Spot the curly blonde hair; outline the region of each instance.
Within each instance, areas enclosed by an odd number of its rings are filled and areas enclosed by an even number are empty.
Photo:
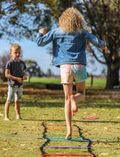
[[[91,30],[91,28],[87,26],[87,23],[84,18],[82,14],[76,9],[72,7],[67,9],[66,9],[59,18],[59,20],[58,27],[62,29],[64,31],[69,33],[77,31],[81,31],[79,30],[84,29],[88,31],[89,33]]]
[[[15,48],[20,48],[21,50],[21,46],[19,44],[15,43],[11,45],[10,48],[10,52],[12,52],[12,49]]]

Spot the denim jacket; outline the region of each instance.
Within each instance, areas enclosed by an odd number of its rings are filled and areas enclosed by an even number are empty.
[[[78,32],[68,33],[64,32],[59,28],[52,30],[45,34],[45,35],[41,33],[38,33],[36,40],[38,46],[44,46],[51,42],[51,40],[53,44],[53,48],[51,64],[53,66],[58,66],[62,64],[82,64],[86,65],[86,55],[85,51],[86,45],[86,40],[87,40],[91,43],[97,47],[102,48],[106,47],[105,46],[105,42],[101,40],[92,34],[83,29],[80,29],[82,30]]]

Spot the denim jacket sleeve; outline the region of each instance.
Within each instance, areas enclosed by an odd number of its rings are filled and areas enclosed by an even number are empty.
[[[92,34],[88,32],[87,31],[82,29],[81,32],[84,39],[86,39],[91,43],[97,47],[101,48],[105,48],[106,45],[104,41],[102,40],[101,40]]]
[[[38,46],[45,46],[46,45],[52,41],[53,41],[54,37],[54,30],[50,31],[49,32],[45,34],[39,33],[37,35],[36,41]]]

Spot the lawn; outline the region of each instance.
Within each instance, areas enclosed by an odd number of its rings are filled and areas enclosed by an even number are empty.
[[[61,84],[61,82],[60,78],[46,78],[42,77],[44,78],[36,77],[31,77],[30,82],[33,83],[39,83],[54,84]],[[104,78],[100,79],[102,78],[94,78],[93,81],[93,87],[105,87],[106,83],[106,79]],[[91,78],[89,77],[86,81],[86,86],[91,86]],[[28,82],[28,80],[27,80],[23,82]]]
[[[21,105],[21,112],[22,120],[16,120],[15,110],[14,107],[14,103],[11,105],[9,114],[10,118],[10,121],[4,121],[4,104],[6,100],[6,95],[7,91],[3,91],[0,95],[0,157],[38,157],[41,152],[39,148],[47,141],[41,138],[43,135],[44,127],[40,125],[44,122],[45,124],[58,125],[65,125],[64,108],[64,96],[63,91],[41,89],[29,88],[24,90],[24,94],[22,98]],[[92,146],[92,152],[102,157],[104,156],[113,157],[120,157],[120,99],[107,98],[91,97],[90,90],[84,101],[78,103],[78,114],[72,117],[72,124],[80,127],[83,136],[93,141]],[[66,126],[47,126],[47,137],[66,137]],[[67,153],[86,154],[90,153],[85,149],[64,149],[46,148],[43,150],[47,153]],[[88,142],[61,141],[60,141],[52,141],[46,146],[77,146],[86,147],[88,144]],[[73,138],[79,138],[79,134],[76,127],[73,125]],[[98,119],[91,120],[87,119],[83,119],[83,117],[93,116],[91,115],[97,115]],[[98,90],[96,94],[99,94]],[[28,94],[27,90],[29,92],[29,96]],[[101,92],[105,92],[104,90]]]

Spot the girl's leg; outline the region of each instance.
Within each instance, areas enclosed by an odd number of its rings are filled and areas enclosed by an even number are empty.
[[[77,114],[78,108],[77,107],[77,103],[75,102],[80,101],[82,101],[85,97],[85,81],[81,82],[76,83],[76,87],[77,93],[75,95],[71,95],[70,99],[71,97],[71,109],[72,115]]]
[[[70,97],[72,94],[73,84],[63,84],[63,86],[65,97],[65,114],[67,129],[67,134],[66,139],[70,137],[72,134],[71,119],[72,119],[71,115],[72,117],[71,112],[71,101]]]

